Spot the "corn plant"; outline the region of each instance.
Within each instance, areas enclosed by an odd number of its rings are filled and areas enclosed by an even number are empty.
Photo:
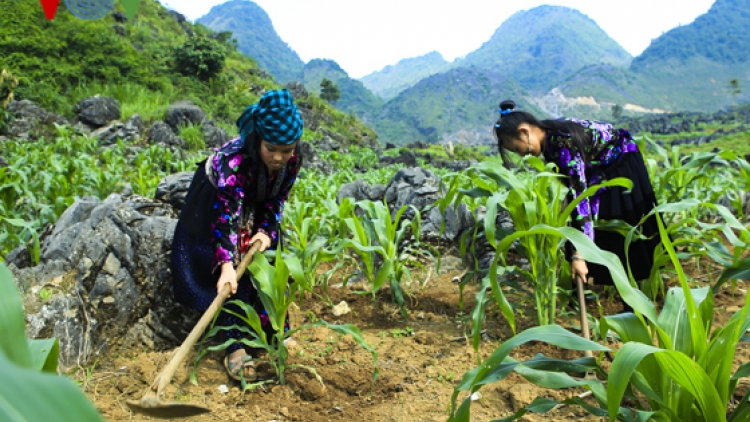
[[[11,273],[4,263],[0,263],[0,372],[4,378],[0,385],[0,420],[9,421],[60,421],[67,420],[74,414],[77,421],[103,421],[97,410],[71,379],[57,374],[59,348],[57,339],[32,340],[25,337],[26,330],[22,299],[17,289]]]
[[[349,334],[364,349],[370,352],[373,358],[375,369],[372,380],[373,385],[378,375],[377,364],[377,352],[367,344],[357,327],[351,324],[335,325],[322,320],[285,332],[284,325],[288,309],[302,291],[312,291],[299,261],[294,255],[282,254],[281,249],[277,249],[273,267],[264,255],[256,255],[248,268],[252,274],[251,281],[260,298],[270,323],[277,334],[269,338],[261,325],[260,317],[253,307],[239,301],[231,301],[242,309],[241,314],[225,308],[223,310],[239,318],[244,324],[243,326],[235,325],[228,327],[218,326],[214,323],[206,334],[199,350],[196,366],[204,355],[212,351],[222,350],[238,342],[248,347],[265,350],[268,358],[255,360],[267,362],[274,368],[279,384],[285,384],[285,371],[294,368],[305,368],[315,375],[318,380],[323,382],[314,367],[296,364],[288,364],[289,355],[284,340],[301,330],[319,326],[324,326],[340,334]],[[203,347],[204,342],[222,331],[236,328],[248,336],[240,340],[230,339],[217,346]],[[243,380],[243,388],[253,388],[260,384],[272,382],[268,380],[249,385]],[[194,370],[191,378],[192,382],[197,383]]]
[[[158,183],[165,175],[193,167],[199,156],[195,154],[172,153],[169,149],[153,146],[137,150],[120,142],[110,147],[99,147],[98,140],[72,134],[70,127],[56,126],[57,134],[54,139],[25,142],[10,140],[3,142],[3,153],[9,163],[8,167],[0,168],[0,213],[4,218],[0,223],[0,233],[6,233],[0,255],[4,255],[17,246],[33,239],[33,233],[40,233],[45,225],[52,223],[78,198],[87,195],[94,195],[102,199],[122,188],[126,182],[133,183],[135,191],[145,196],[152,196]],[[26,221],[28,225],[11,225],[9,221]]]
[[[697,199],[688,199],[675,203],[660,204],[640,220],[640,224],[656,216],[684,215],[685,219],[673,219],[671,224],[664,223],[664,232],[669,238],[673,248],[683,250],[675,253],[680,261],[690,259],[700,262],[700,258],[710,257],[708,266],[705,270],[709,278],[709,283],[713,282],[710,277],[714,265],[729,267],[742,258],[750,246],[750,231],[725,207],[714,203],[702,202]],[[654,251],[651,274],[640,288],[653,300],[663,292],[665,275],[678,275],[678,270],[663,242]],[[620,226],[618,230],[627,227],[622,233],[625,237],[626,250],[637,239],[644,238],[638,234],[637,227],[630,227],[622,222],[613,222],[610,227]],[[722,218],[722,223],[712,223],[699,220],[698,214],[714,213]],[[728,240],[734,251],[730,252],[722,242],[722,237]],[[628,271],[633,263],[627,262]]]
[[[484,230],[488,242],[497,251],[480,293],[491,288],[494,300],[515,332],[515,314],[497,281],[498,276],[510,272],[520,275],[532,288],[530,294],[535,302],[538,324],[543,325],[554,323],[557,313],[558,282],[563,261],[562,245],[566,238],[554,231],[550,235],[534,230],[541,226],[556,228],[566,227],[573,211],[583,199],[588,198],[601,188],[620,186],[630,189],[632,182],[623,178],[608,181],[587,189],[560,212],[560,206],[567,194],[567,190],[558,179],[562,176],[552,171],[555,164],[545,164],[537,157],[527,157],[524,161],[531,167],[520,171],[511,170],[489,163],[481,163],[471,168],[471,189],[456,189],[455,185],[441,206],[445,206],[448,201],[457,202],[463,196],[475,198],[486,198],[487,210],[484,220]],[[530,270],[507,265],[507,254],[516,240],[520,241],[521,253],[529,260]],[[500,232],[495,225],[497,213],[500,208],[507,209],[515,225],[515,232]],[[478,299],[479,310],[475,312],[474,324],[479,331],[484,305],[488,301]],[[497,264],[502,259],[502,268]]]
[[[330,219],[329,215],[323,213],[323,208],[309,202],[292,202],[285,210],[284,225],[288,230],[289,235],[284,240],[288,251],[293,254],[300,260],[304,273],[308,275],[311,286],[321,285],[328,301],[331,302],[327,294],[328,280],[342,265],[344,261],[341,261],[331,269],[319,276],[318,270],[322,264],[332,261],[338,257],[336,253],[330,253],[325,247],[331,240],[336,238],[332,236],[334,222]]]
[[[557,326],[533,328],[509,340],[479,367],[468,372],[453,393],[450,421],[469,421],[471,398],[456,407],[459,392],[468,390],[473,393],[486,384],[500,380],[513,370],[536,384],[549,388],[585,387],[591,390],[598,406],[588,404],[579,399],[569,399],[564,403],[581,406],[596,416],[628,421],[662,420],[667,421],[742,421],[750,419],[750,394],[729,407],[739,379],[750,375],[750,364],[744,363],[732,374],[732,366],[739,341],[750,326],[750,296],[725,326],[712,331],[714,312],[713,295],[708,287],[691,289],[681,268],[678,257],[660,218],[657,220],[664,247],[677,270],[680,287],[671,288],[666,296],[664,307],[657,317],[652,308],[646,309],[630,295],[623,294],[623,299],[638,312],[604,317],[601,322],[601,336],[613,330],[624,343],[615,354],[610,371],[606,372],[592,359],[569,361],[557,361],[538,356],[527,362],[516,362],[506,356],[512,349],[530,340],[544,341],[566,349],[603,351],[608,348],[579,337]],[[501,420],[512,422],[530,410],[545,414],[559,403],[539,398],[531,405]],[[574,381],[565,372],[595,369],[606,382],[595,380]],[[750,263],[739,260],[734,267],[725,270],[719,281],[750,273]],[[608,266],[616,283],[624,278],[625,271],[617,259],[609,261]],[[625,396],[635,403],[636,409],[621,408],[621,401]]]
[[[695,198],[705,202],[714,202],[710,199],[717,199],[716,191],[710,189],[717,181],[713,174],[712,166],[716,165],[727,168],[729,164],[724,158],[725,154],[719,153],[695,152],[688,155],[681,154],[679,147],[675,146],[669,152],[647,137],[640,137],[636,139],[641,150],[652,149],[662,161],[647,159],[646,164],[658,203],[676,203],[689,198]]]
[[[361,256],[369,256],[361,267],[371,277],[371,286],[370,293],[374,296],[388,281],[392,299],[400,308],[402,315],[406,316],[404,293],[401,283],[406,280],[411,283],[413,279],[409,265],[414,265],[424,270],[425,266],[419,262],[418,258],[430,258],[439,269],[439,260],[435,257],[437,253],[432,247],[419,243],[421,232],[421,218],[419,212],[412,205],[405,205],[392,216],[385,202],[360,201],[356,205],[365,212],[361,219],[355,214],[345,220],[355,237],[344,243],[344,247],[352,248]],[[414,242],[409,246],[401,248],[406,239],[407,230],[409,229]],[[374,266],[372,253],[377,254],[382,262],[375,273]],[[414,217],[410,219],[403,218],[405,211],[413,209]]]

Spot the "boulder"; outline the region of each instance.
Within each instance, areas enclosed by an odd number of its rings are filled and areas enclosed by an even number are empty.
[[[411,151],[402,151],[399,156],[395,157],[387,156],[382,156],[378,159],[381,166],[385,166],[393,164],[403,164],[409,167],[416,167],[419,165],[415,153]]]
[[[194,174],[193,170],[170,175],[161,180],[157,186],[155,194],[155,199],[161,202],[169,204],[179,211],[184,204],[185,199]]]
[[[400,169],[391,180],[387,187],[385,194],[385,198],[390,207],[392,213],[396,212],[405,205],[412,205],[420,212],[424,211],[438,200],[443,198],[446,192],[446,189],[442,182],[442,180],[431,171],[418,167]],[[413,215],[410,211],[406,211],[406,215]]]
[[[160,121],[155,123],[148,129],[147,136],[154,144],[158,144],[166,146],[174,146],[184,148],[185,144],[184,140],[178,137],[169,125],[166,123]]]
[[[427,240],[444,240],[451,241],[457,239],[460,234],[466,229],[474,226],[475,220],[474,215],[465,203],[461,203],[457,206],[448,206],[442,215],[438,206],[431,208],[423,222],[422,233],[422,237]],[[443,231],[442,236],[440,233],[442,227]]]
[[[223,145],[230,140],[230,137],[226,131],[218,126],[215,122],[210,120],[203,123],[202,128],[202,133],[203,133],[205,142],[207,147],[219,147]]]
[[[351,198],[353,202],[364,200],[377,201],[382,201],[386,190],[386,186],[381,184],[370,185],[368,182],[358,179],[351,183],[344,184],[339,190],[337,195],[337,199],[339,203],[345,198]]]
[[[315,144],[320,151],[337,151],[341,149],[341,145],[328,136],[325,136]]]
[[[201,108],[190,101],[182,100],[172,104],[168,107],[164,121],[170,126],[174,133],[179,133],[180,126],[195,125],[202,124],[206,119],[206,115]]]
[[[295,102],[302,99],[306,98],[309,94],[307,90],[304,85],[300,82],[296,81],[293,81],[286,84],[286,87],[289,91],[295,101]]]
[[[120,23],[124,23],[128,21],[127,16],[126,14],[118,11],[113,11],[112,15],[116,22]]]
[[[101,128],[113,121],[121,119],[121,107],[119,101],[111,97],[104,97],[98,95],[83,99],[78,102],[74,107],[73,111],[75,115],[74,120],[75,124],[79,122],[93,129]]]

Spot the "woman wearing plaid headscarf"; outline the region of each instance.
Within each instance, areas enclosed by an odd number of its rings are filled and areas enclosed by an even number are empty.
[[[235,267],[253,242],[260,241],[260,252],[277,246],[284,203],[288,197],[303,163],[297,143],[302,134],[304,122],[287,89],[269,91],[255,104],[248,107],[236,122],[241,136],[219,148],[197,167],[175,230],[172,254],[173,289],[176,301],[203,313],[226,283],[230,285],[233,297],[254,307],[260,316],[267,338],[272,338],[274,332],[247,272],[237,284]],[[252,380],[254,373],[251,360],[242,344],[238,342],[228,347],[225,365],[231,377],[239,380],[244,370],[245,380]],[[223,311],[216,323],[221,326],[240,325],[239,319]],[[230,330],[226,332],[227,339],[242,339],[240,330]]]

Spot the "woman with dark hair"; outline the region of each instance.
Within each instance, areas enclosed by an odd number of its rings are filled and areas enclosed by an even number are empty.
[[[572,189],[568,199],[572,200],[593,185],[622,176],[633,181],[633,186],[630,192],[620,187],[602,188],[594,195],[581,201],[572,214],[572,224],[582,231],[602,249],[617,254],[626,269],[625,238],[617,232],[596,229],[593,222],[598,219],[607,220],[620,219],[634,226],[657,205],[657,201],[641,153],[627,130],[615,128],[610,124],[578,119],[556,120],[539,120],[528,112],[515,110],[515,103],[509,100],[500,103],[500,117],[494,127],[499,149],[505,163],[509,163],[508,151],[523,155],[543,156],[546,161],[555,163],[561,173],[567,176],[562,180]],[[650,238],[631,243],[628,252],[630,266],[635,280],[640,281],[649,277],[653,264],[653,253],[660,240],[656,219],[652,216],[641,227],[641,233]],[[566,246],[566,258],[570,261],[573,279],[579,274],[585,281],[592,276],[596,284],[612,285],[613,281],[607,268],[597,264],[587,264],[585,258],[569,242]]]
[[[228,142],[199,164],[192,181],[176,226],[172,251],[172,273],[175,299],[186,306],[202,312],[206,310],[225,284],[230,284],[233,297],[254,307],[260,316],[262,325],[269,339],[273,338],[274,330],[247,273],[237,283],[235,267],[254,242],[260,242],[259,252],[276,247],[279,240],[280,225],[284,204],[293,186],[302,164],[298,141],[303,131],[303,120],[288,90],[269,91],[255,104],[248,107],[236,122],[241,136]],[[231,377],[238,380],[243,376],[248,380],[253,379],[252,361],[241,343],[242,334],[239,329],[225,331],[226,338],[238,340],[227,349],[225,365]],[[223,311],[216,322],[220,326],[239,325],[241,320]],[[228,305],[230,309],[242,315],[242,311],[236,306]]]

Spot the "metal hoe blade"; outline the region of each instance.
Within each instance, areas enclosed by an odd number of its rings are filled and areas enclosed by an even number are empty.
[[[187,403],[173,402],[165,402],[159,401],[155,395],[150,395],[138,401],[132,400],[128,400],[127,405],[133,412],[140,413],[148,416],[165,419],[190,417],[210,412],[208,408]]]

